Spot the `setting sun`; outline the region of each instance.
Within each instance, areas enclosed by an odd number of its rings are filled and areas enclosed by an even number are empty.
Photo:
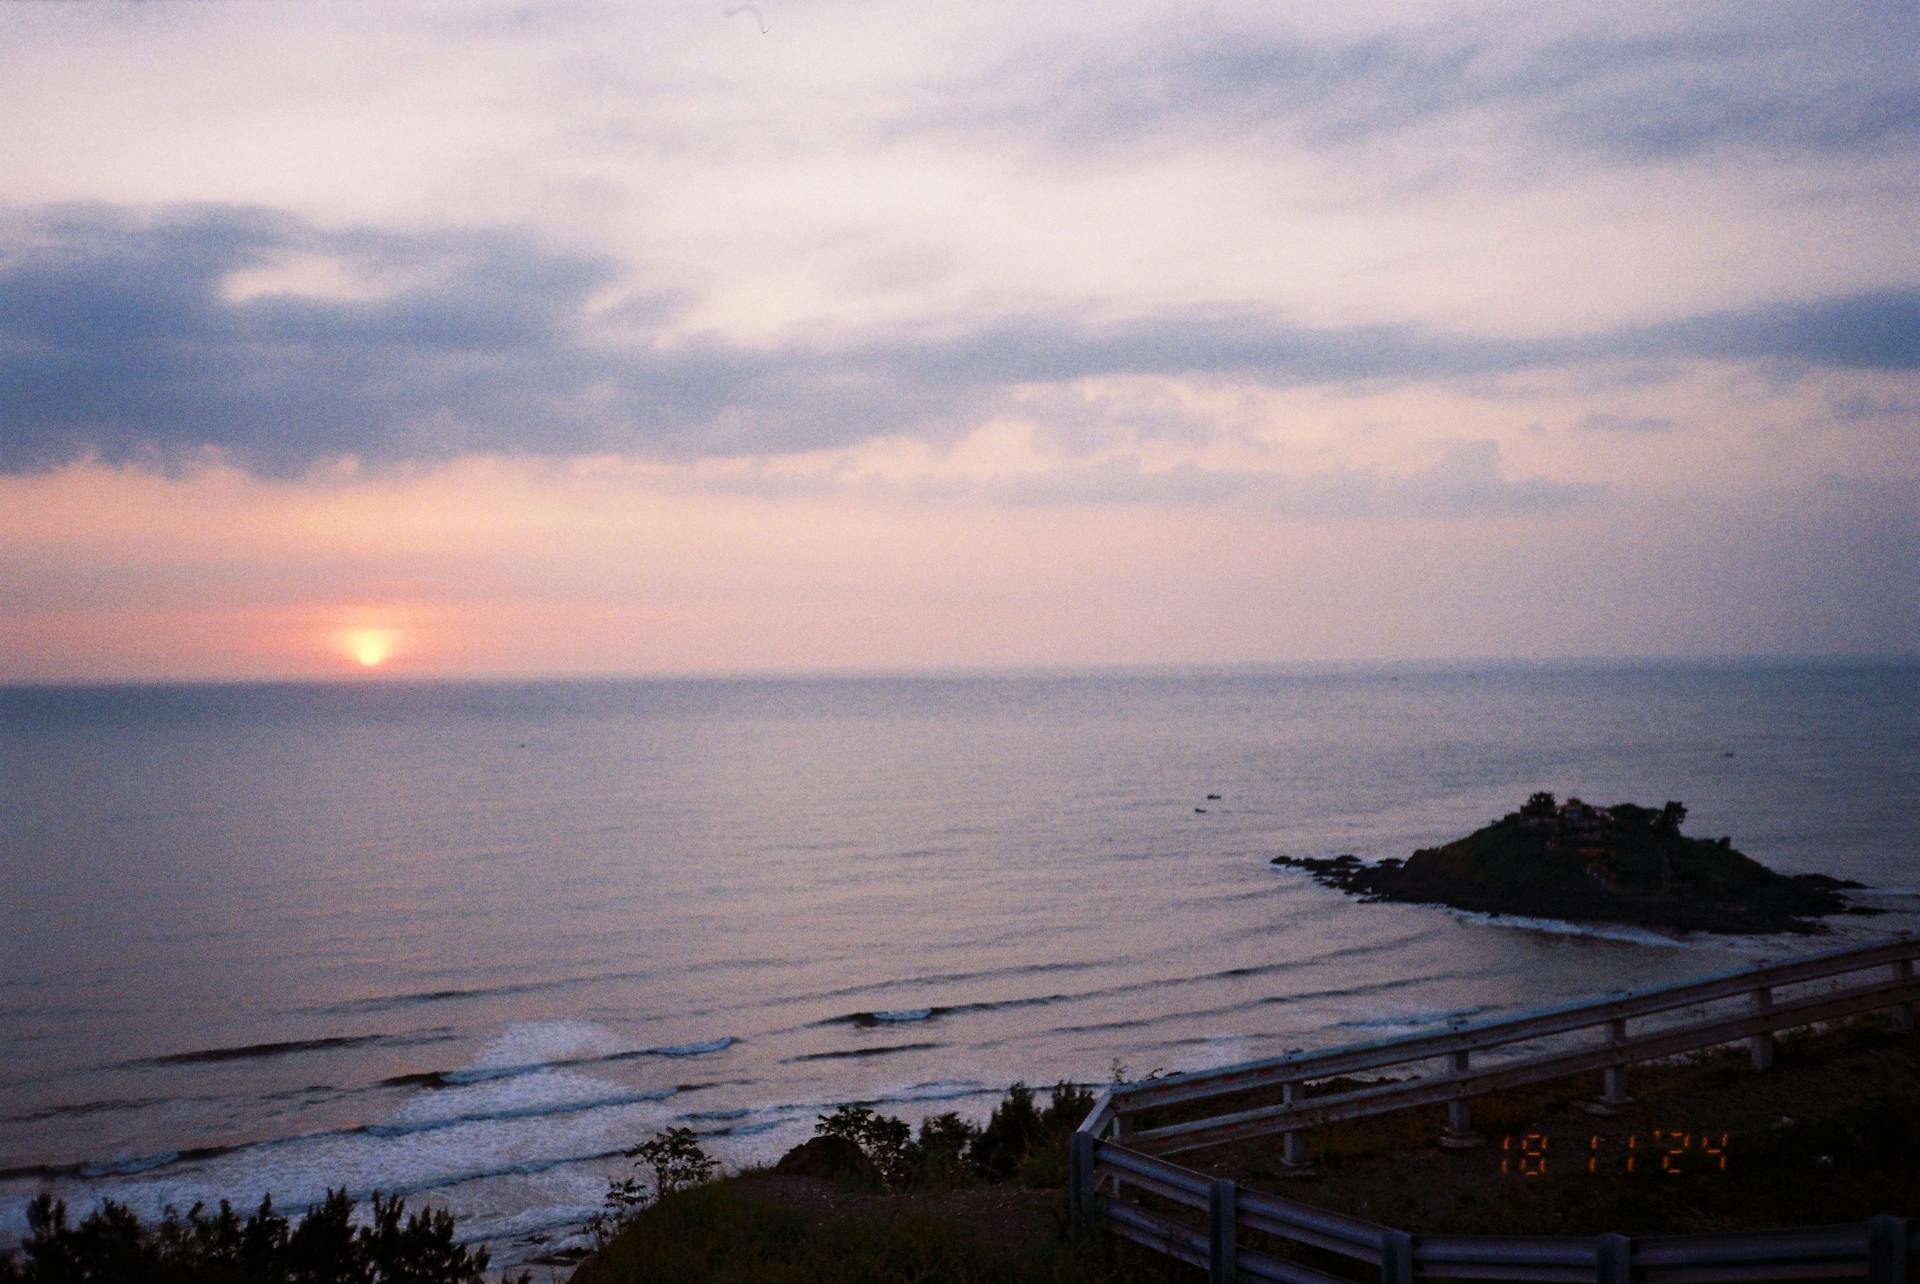
[[[387,629],[355,629],[345,635],[346,649],[363,669],[373,669],[383,664],[393,653],[397,639],[394,631]]]

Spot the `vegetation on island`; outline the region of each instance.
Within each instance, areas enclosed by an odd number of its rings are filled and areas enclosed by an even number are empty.
[[[1305,869],[1323,882],[1370,900],[1441,904],[1464,910],[1557,919],[1628,923],[1677,930],[1741,934],[1820,932],[1819,916],[1860,912],[1839,893],[1860,884],[1816,874],[1782,875],[1733,848],[1729,838],[1705,839],[1684,836],[1685,805],[1674,800],[1657,809],[1626,803],[1602,807],[1540,791],[1518,810],[1457,841],[1369,865],[1350,855],[1325,859],[1274,857],[1273,864]]]

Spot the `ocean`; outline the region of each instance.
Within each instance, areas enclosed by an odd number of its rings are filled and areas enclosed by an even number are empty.
[[[0,1246],[24,1233],[26,1200],[48,1188],[79,1208],[112,1197],[147,1215],[221,1197],[297,1210],[335,1186],[446,1206],[502,1262],[520,1262],[575,1237],[631,1145],[667,1125],[691,1126],[727,1165],[767,1161],[811,1134],[816,1115],[853,1100],[911,1119],[950,1109],[981,1119],[1008,1086],[1216,1066],[1641,986],[1920,926],[1920,667],[1895,665],[1725,664],[1345,668],[786,679],[0,687]],[[1684,800],[1691,835],[1720,836],[1777,869],[1854,877],[1883,916],[1834,919],[1832,936],[1737,939],[1489,919],[1439,908],[1359,903],[1268,862],[1274,854],[1402,856],[1478,828],[1542,789],[1602,802]]]

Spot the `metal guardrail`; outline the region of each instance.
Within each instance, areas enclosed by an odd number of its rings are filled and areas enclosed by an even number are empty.
[[[1471,1097],[1509,1087],[1602,1070],[1601,1110],[1625,1106],[1628,1065],[1746,1039],[1756,1070],[1771,1067],[1775,1033],[1853,1013],[1891,1009],[1900,1028],[1913,1031],[1920,998],[1920,934],[1456,1028],[1105,1088],[1072,1140],[1071,1198],[1077,1231],[1101,1219],[1114,1234],[1207,1269],[1214,1284],[1245,1279],[1296,1284],[1351,1284],[1348,1279],[1240,1243],[1245,1231],[1376,1267],[1384,1284],[1422,1279],[1692,1282],[1852,1277],[1887,1284],[1909,1279],[1909,1262],[1920,1263],[1920,1221],[1880,1215],[1853,1225],[1682,1237],[1542,1237],[1422,1236],[1259,1192],[1179,1166],[1163,1155],[1279,1132],[1288,1163],[1305,1163],[1304,1131],[1312,1126],[1441,1103],[1448,1105],[1447,1137],[1469,1137]],[[1150,1129],[1133,1127],[1142,1111],[1277,1088],[1282,1102]],[[1443,1058],[1446,1072],[1308,1096],[1309,1084],[1362,1071],[1406,1067]],[[1598,1046],[1538,1051],[1492,1067],[1473,1067],[1472,1055],[1595,1030],[1605,1031]],[[1627,1022],[1701,1006],[1699,1018],[1635,1035]],[[1838,988],[1775,1002],[1776,989],[1849,978]],[[1741,1002],[1740,1012],[1707,1014],[1705,1006]],[[1135,1192],[1156,1197],[1155,1208],[1139,1202]],[[1888,975],[1862,980],[1860,974],[1880,969]]]

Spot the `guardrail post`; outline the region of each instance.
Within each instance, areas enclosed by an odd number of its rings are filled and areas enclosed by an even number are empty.
[[[1284,1131],[1282,1138],[1282,1162],[1288,1169],[1305,1170],[1311,1167],[1304,1134],[1298,1129]],[[1296,1080],[1283,1084],[1283,1105],[1293,1107],[1302,1103],[1304,1096],[1304,1084]]]
[[[1596,1238],[1596,1284],[1632,1284],[1632,1240],[1627,1236],[1615,1233],[1603,1233]]]
[[[1897,1028],[1904,1033],[1913,1033],[1916,1027],[1915,1004],[1911,1001],[1903,1001],[1896,1005],[1894,1012],[1894,1021]],[[1902,982],[1911,982],[1914,977],[1914,962],[1912,958],[1902,958],[1893,965],[1896,979]]]
[[[1868,1219],[1868,1265],[1867,1278],[1870,1284],[1904,1284],[1908,1277],[1908,1245],[1910,1236],[1908,1219],[1887,1215],[1879,1215]]]
[[[1389,1229],[1382,1234],[1381,1284],[1413,1284],[1415,1278],[1414,1240],[1411,1234],[1404,1231]]]
[[[1209,1284],[1235,1284],[1237,1277],[1237,1189],[1232,1179],[1214,1179],[1209,1186],[1208,1222],[1209,1234]]]
[[[1464,1149],[1476,1147],[1484,1143],[1484,1138],[1472,1130],[1470,1099],[1463,1096],[1450,1100],[1447,1105],[1447,1123],[1442,1133],[1440,1144],[1447,1149]],[[1449,1071],[1455,1075],[1464,1075],[1469,1067],[1469,1052],[1457,1051],[1449,1055]]]
[[[1089,1132],[1077,1131],[1071,1136],[1070,1173],[1070,1195],[1072,1230],[1075,1240],[1081,1239],[1090,1227],[1094,1210],[1093,1191],[1095,1137]]]
[[[1112,1119],[1111,1128],[1111,1139],[1116,1142],[1123,1142],[1135,1130],[1126,1115],[1116,1111]],[[1117,1175],[1112,1178],[1111,1193],[1115,1199],[1125,1199],[1123,1182]]]
[[[1581,1103],[1583,1109],[1590,1114],[1603,1117],[1616,1115],[1633,1102],[1627,1091],[1627,1067],[1624,1063],[1603,1068],[1602,1094],[1599,1098]],[[1626,1042],[1626,1022],[1623,1017],[1608,1021],[1607,1043],[1617,1049]]]
[[[1773,1033],[1769,1031],[1749,1036],[1748,1045],[1752,1066],[1757,1071],[1769,1070],[1774,1066],[1775,1040]],[[1772,987],[1763,986],[1754,990],[1752,996],[1753,1007],[1756,1013],[1766,1013],[1772,1009]]]

